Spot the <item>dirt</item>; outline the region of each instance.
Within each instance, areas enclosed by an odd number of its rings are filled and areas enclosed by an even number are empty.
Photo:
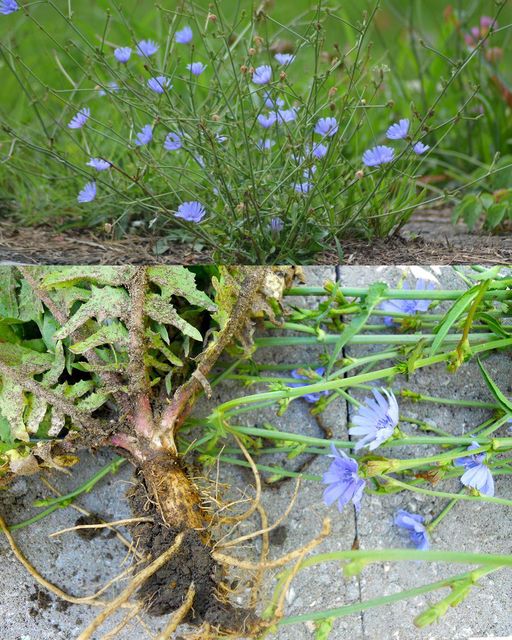
[[[195,625],[206,622],[215,627],[227,631],[244,633],[246,627],[256,621],[253,613],[247,609],[235,608],[228,602],[221,602],[217,596],[219,585],[223,577],[223,569],[211,558],[211,546],[202,540],[198,532],[189,528],[184,531],[184,539],[178,551],[164,566],[149,578],[139,590],[138,596],[144,603],[149,613],[156,616],[168,614],[176,610],[183,602],[189,586],[193,581],[196,593],[193,605],[185,621]],[[158,557],[172,545],[180,530],[163,522],[160,511],[155,503],[154,496],[150,495],[144,481],[139,481],[127,493],[134,517],[142,516],[152,518],[153,522],[140,522],[129,526],[135,544],[138,551],[149,556],[148,563]]]
[[[88,528],[86,529],[77,529],[75,533],[82,539],[88,541],[93,539],[102,535],[103,531],[101,528]],[[75,526],[87,525],[96,524],[100,524],[104,521],[96,514],[91,514],[86,516],[80,516],[75,522]]]
[[[314,257],[311,262],[315,264],[337,264],[342,261],[346,264],[377,265],[408,264],[439,265],[462,264],[512,264],[512,232],[492,236],[481,228],[471,234],[463,224],[455,225],[451,223],[451,213],[447,210],[419,210],[397,237],[367,241],[347,239],[341,242],[341,254],[333,247]],[[57,264],[192,264],[211,263],[213,255],[207,250],[197,251],[186,244],[170,243],[164,254],[155,253],[160,239],[155,236],[142,237],[134,234],[121,239],[114,239],[103,232],[92,230],[68,230],[60,233],[47,226],[25,228],[18,225],[12,220],[4,220],[0,225],[0,263]]]

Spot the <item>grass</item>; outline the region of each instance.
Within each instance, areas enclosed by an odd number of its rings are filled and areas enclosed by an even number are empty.
[[[340,8],[325,2],[263,3],[261,12],[250,2],[176,3],[169,9],[148,1],[75,3],[46,0],[28,4],[25,11],[0,18],[4,97],[0,103],[1,197],[13,217],[24,226],[47,221],[60,229],[106,226],[120,236],[135,228],[185,242],[197,240],[213,248],[217,260],[302,262],[346,236],[384,237],[399,230],[421,203],[457,205],[468,222],[489,211],[490,228],[503,224],[512,214],[501,202],[507,201],[512,176],[510,71],[494,48],[511,48],[511,2],[456,2],[449,13],[446,2],[367,2]],[[361,160],[364,150],[385,143],[386,128],[401,118],[411,119],[410,140],[392,143],[396,158],[383,168],[365,169]],[[136,43],[140,38],[152,38],[161,45],[158,54],[145,60],[133,56],[128,65],[118,65],[112,55],[113,47]],[[262,101],[267,91],[297,113],[293,120],[263,131],[257,119],[268,112]],[[308,151],[323,140],[312,132],[320,117],[336,117],[340,130],[328,142],[327,157],[317,162]],[[472,51],[463,38],[483,15],[498,15],[500,24]],[[180,203],[199,200],[207,212],[200,225],[175,218]],[[250,68],[271,63],[274,68],[273,82],[266,86],[252,84]],[[149,76],[169,76],[174,87],[160,96],[147,89]],[[97,183],[97,198],[91,204],[77,204],[77,193],[92,179]],[[67,125],[73,115],[86,105],[92,114],[85,128],[71,131]],[[196,33],[193,46],[175,44],[174,33],[188,22]],[[284,70],[272,59],[275,47],[296,53],[296,60]],[[113,164],[110,171],[96,174],[85,165],[91,156],[104,158]],[[169,131],[180,135],[184,143],[178,152],[166,152],[161,145]],[[149,123],[153,128],[153,143],[139,148],[134,143],[138,132]],[[205,61],[207,70],[194,78],[185,68],[193,60]],[[420,139],[432,148],[421,158],[411,151],[411,143]],[[275,145],[266,151],[257,150],[259,139]],[[112,80],[120,86],[119,93],[108,89]],[[215,20],[208,20],[208,3]]]

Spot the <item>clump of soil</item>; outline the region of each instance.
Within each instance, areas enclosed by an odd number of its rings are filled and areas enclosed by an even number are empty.
[[[178,551],[164,566],[149,578],[139,590],[138,596],[144,603],[150,614],[157,616],[171,613],[181,606],[185,598],[189,586],[193,581],[196,593],[193,605],[185,621],[197,625],[206,622],[217,628],[227,631],[238,631],[242,633],[249,630],[258,620],[251,610],[236,608],[229,603],[220,601],[217,596],[217,588],[223,577],[223,569],[211,556],[211,549],[208,541],[204,541],[198,531],[188,528],[173,527],[164,522],[153,497],[142,480],[129,490],[128,497],[134,517],[142,516],[152,518],[153,522],[140,522],[129,525],[137,550],[149,557],[148,563],[158,557],[170,547],[179,533],[184,531],[184,539]]]

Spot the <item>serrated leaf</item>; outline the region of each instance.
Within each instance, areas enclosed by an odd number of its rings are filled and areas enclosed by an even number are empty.
[[[156,294],[147,294],[145,302],[145,311],[148,316],[157,322],[164,324],[169,324],[175,327],[182,333],[198,341],[202,341],[202,336],[198,330],[183,319],[179,315],[171,303],[166,301]]]
[[[147,268],[147,276],[150,281],[156,284],[160,287],[163,299],[169,300],[174,296],[179,296],[184,298],[190,303],[208,310],[212,312],[216,311],[217,307],[206,294],[198,289],[195,280],[195,274],[189,270],[182,266],[172,266],[159,265]]]
[[[0,412],[7,420],[10,426],[11,434],[11,439],[16,439],[25,441],[29,441],[29,436],[24,419],[24,413],[27,401],[22,387],[14,382],[12,379],[4,376],[2,379],[2,386],[0,392]]]
[[[129,333],[125,326],[119,322],[113,322],[112,324],[103,326],[97,331],[87,338],[70,346],[70,352],[77,354],[82,354],[95,347],[106,344],[121,346],[127,346],[129,342]]]
[[[78,284],[80,282],[89,282],[98,285],[106,285],[117,286],[127,284],[133,276],[136,271],[136,267],[130,266],[104,266],[94,267],[72,266],[74,267],[53,268],[43,277],[41,285],[46,289],[54,289],[63,288]]]
[[[97,391],[90,394],[90,395],[85,398],[78,401],[76,405],[80,410],[89,412],[93,412],[99,408],[109,400],[111,394],[103,392]]]
[[[18,319],[18,305],[16,295],[16,290],[17,284],[14,269],[7,267],[0,267],[0,317]]]
[[[123,319],[128,318],[130,311],[130,299],[129,295],[125,289],[106,286],[101,288],[93,286],[91,290],[91,295],[88,301],[80,307],[77,311],[61,329],[56,332],[55,338],[60,339],[64,339],[74,332],[89,320],[94,318],[100,321],[115,317]]]
[[[149,343],[152,347],[157,349],[162,352],[169,362],[174,365],[178,367],[183,367],[183,361],[171,351],[171,349],[167,346],[159,333],[156,333],[148,329],[146,333]]]
[[[19,296],[19,312],[18,317],[25,322],[34,321],[43,314],[43,306],[41,302],[34,293],[32,288],[26,280],[22,279]]]
[[[0,360],[7,365],[13,368],[19,367],[23,367],[23,371],[28,374],[42,373],[50,369],[53,361],[53,356],[49,353],[42,353],[25,347],[18,344],[6,343],[0,342]]]

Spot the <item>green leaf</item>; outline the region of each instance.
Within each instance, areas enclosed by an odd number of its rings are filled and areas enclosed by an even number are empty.
[[[202,341],[202,337],[200,333],[197,329],[181,318],[171,303],[165,300],[161,296],[154,294],[147,294],[145,302],[145,311],[148,316],[157,322],[164,324],[169,324],[175,327],[182,333],[189,336],[195,340]]]
[[[150,281],[156,284],[160,287],[162,296],[165,300],[169,300],[174,296],[179,296],[185,298],[190,304],[199,306],[211,312],[216,311],[217,307],[209,298],[205,293],[197,289],[194,273],[182,266],[152,266],[147,269],[147,276]]]
[[[18,318],[18,305],[16,295],[16,290],[17,284],[14,269],[7,267],[0,267],[0,317],[14,319]]]
[[[508,215],[510,208],[507,203],[497,203],[499,204],[494,204],[488,209],[486,217],[486,227],[492,229],[498,227]]]
[[[82,354],[97,346],[108,344],[119,346],[127,346],[129,343],[129,333],[122,323],[118,322],[113,322],[112,324],[103,326],[87,338],[70,346],[70,352],[77,354]]]
[[[479,359],[478,360],[478,364],[481,371],[483,377],[489,389],[506,414],[510,414],[512,417],[512,403],[502,392],[493,380]]]
[[[459,298],[445,315],[441,322],[436,329],[436,336],[432,344],[430,352],[432,356],[436,354],[446,336],[454,324],[471,304],[478,294],[480,288],[480,284],[471,288]]]
[[[60,339],[64,339],[74,332],[88,321],[94,318],[100,322],[109,318],[118,317],[126,320],[129,316],[130,310],[130,299],[129,295],[125,289],[107,286],[100,288],[93,285],[91,291],[91,295],[88,301],[82,305],[63,327],[56,332],[55,338]]]
[[[136,271],[136,267],[130,266],[104,266],[94,267],[72,266],[74,267],[51,268],[42,279],[42,287],[46,289],[56,289],[69,287],[77,284],[81,282],[87,282],[99,285],[108,285],[115,286],[127,284],[133,276]]]

